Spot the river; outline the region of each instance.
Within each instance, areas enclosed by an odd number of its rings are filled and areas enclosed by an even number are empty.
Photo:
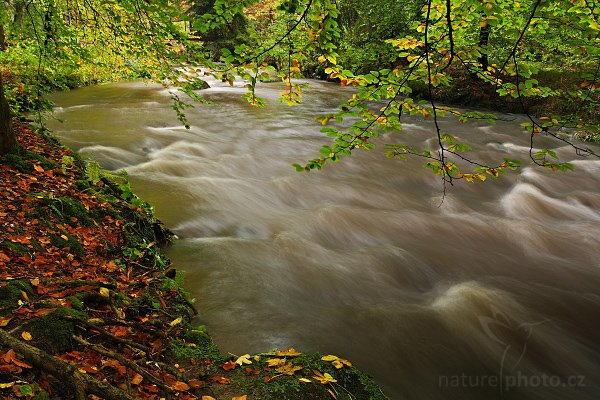
[[[312,81],[301,106],[289,107],[278,102],[279,84],[265,84],[258,91],[267,99],[267,108],[254,108],[241,98],[244,88],[218,85],[201,92],[212,104],[198,104],[187,112],[192,129],[186,131],[174,116],[166,90],[157,85],[122,83],[84,88],[54,95],[57,119],[47,122],[64,143],[112,170],[127,169],[136,193],[155,206],[157,216],[181,238],[166,252],[176,268],[186,270],[186,287],[197,300],[198,323],[205,324],[222,351],[238,355],[291,346],[306,352],[316,351],[343,356],[374,377],[392,399],[600,399],[600,160],[578,158],[567,146],[544,138],[541,142],[575,164],[575,172],[561,173],[533,167],[527,163],[528,135],[519,125],[524,117],[504,114],[495,126],[480,121],[458,124],[452,117],[441,120],[442,128],[473,144],[473,155],[482,159],[510,157],[525,160],[525,168],[492,182],[469,184],[460,180],[443,195],[440,180],[422,167],[423,160],[388,160],[377,149],[357,154],[320,172],[297,173],[290,165],[315,157],[326,140],[314,116],[332,112],[347,93],[334,84]],[[389,133],[386,140],[433,147],[430,122],[407,118],[402,133]]]

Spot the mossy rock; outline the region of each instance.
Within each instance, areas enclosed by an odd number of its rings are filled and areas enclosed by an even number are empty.
[[[24,292],[29,297],[34,295],[33,290],[31,286],[28,281],[22,280],[13,280],[15,281],[10,281],[7,285],[0,287],[0,308],[13,308],[18,306],[19,300],[25,300],[23,294]]]
[[[23,324],[20,328],[20,332],[26,331],[31,334],[32,340],[28,343],[52,354],[57,354],[67,352],[72,350],[72,338],[75,332],[75,324],[60,317],[67,316],[87,320],[89,316],[85,313],[74,309],[59,307],[56,311],[46,316],[32,319]],[[56,305],[48,303],[46,307],[56,307]]]
[[[12,153],[3,156],[1,160],[8,165],[9,165],[16,169],[22,173],[29,173],[34,170],[32,161],[37,161],[44,170],[52,170],[60,167],[60,164],[54,162],[38,154],[26,149],[20,149],[20,153]]]

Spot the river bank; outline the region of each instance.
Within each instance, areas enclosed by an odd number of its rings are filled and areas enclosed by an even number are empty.
[[[21,146],[20,154],[5,156],[0,164],[0,215],[3,221],[0,236],[0,343],[0,391],[3,398],[86,398],[91,394],[107,399],[157,398],[204,399],[322,399],[335,396],[339,399],[386,398],[371,380],[340,357],[302,354],[291,348],[254,355],[223,355],[203,327],[194,325],[195,308],[181,285],[181,274],[171,267],[160,249],[171,236],[149,212],[150,207],[133,194],[125,177],[103,172],[94,164],[84,164],[76,154],[61,145],[45,131],[39,132],[20,122],[15,126]]]

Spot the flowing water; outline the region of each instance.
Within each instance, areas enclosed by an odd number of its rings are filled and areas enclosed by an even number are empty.
[[[277,102],[280,84],[265,84],[259,92],[268,100],[266,109],[252,108],[240,96],[245,89],[216,86],[202,92],[212,105],[199,104],[187,111],[192,128],[186,131],[174,117],[167,92],[160,86],[125,83],[86,88],[56,95],[57,115],[64,123],[48,122],[66,144],[100,162],[106,169],[127,169],[136,193],[155,206],[158,217],[181,238],[167,251],[175,266],[186,271],[186,287],[191,291],[200,312],[198,323],[206,324],[223,351],[240,355],[293,345],[303,351],[317,351],[345,357],[376,378],[391,399],[600,399],[600,160],[578,158],[563,144],[544,140],[538,145],[551,147],[575,164],[576,172],[560,173],[529,167],[485,185],[459,182],[443,198],[440,180],[422,168],[423,160],[396,161],[383,158],[380,149],[361,153],[314,174],[297,173],[289,164],[313,158],[326,141],[313,117],[334,111],[340,100],[348,94],[335,85],[312,81],[302,105],[291,108]],[[511,157],[527,161],[528,137],[520,126],[522,116],[504,115],[495,126],[476,121],[461,125],[449,117],[441,121],[442,127],[474,145],[474,155],[484,160]],[[388,134],[385,141],[402,141],[435,149],[430,123],[407,118],[403,132]]]

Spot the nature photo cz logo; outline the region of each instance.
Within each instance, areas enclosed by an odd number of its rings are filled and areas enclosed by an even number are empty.
[[[492,316],[478,316],[481,328],[488,338],[499,345],[503,350],[499,362],[499,370],[497,374],[487,375],[470,375],[466,374],[438,376],[438,387],[443,388],[497,388],[502,393],[507,392],[515,388],[564,387],[585,387],[585,376],[577,375],[562,377],[557,375],[539,374],[525,374],[517,368],[522,362],[527,352],[529,341],[536,328],[550,320],[544,320],[539,322],[515,324],[504,312],[492,307]]]

